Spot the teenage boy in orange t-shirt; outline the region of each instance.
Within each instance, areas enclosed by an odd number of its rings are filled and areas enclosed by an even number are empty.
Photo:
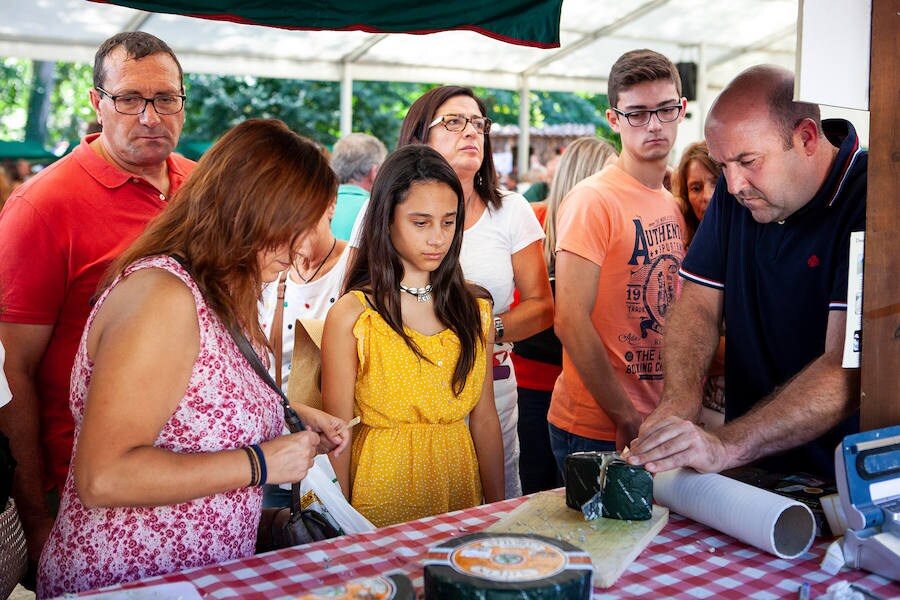
[[[662,331],[679,289],[678,272],[684,253],[683,220],[673,197],[663,186],[668,157],[687,106],[676,67],[666,57],[649,50],[635,50],[625,54],[614,63],[609,78],[607,119],[622,139],[622,151],[617,163],[580,182],[562,202],[557,223],[557,288],[555,329],[563,345],[563,370],[554,387],[549,415],[552,450],[562,472],[566,454],[589,450],[620,450],[636,436],[642,420],[658,403],[663,389]]]

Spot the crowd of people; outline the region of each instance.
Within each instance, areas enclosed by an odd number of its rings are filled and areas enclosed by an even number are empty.
[[[353,133],[328,152],[274,120],[250,119],[227,132],[196,164],[174,153],[184,119],[183,72],[173,50],[153,35],[133,31],[111,37],[97,51],[90,97],[103,131],[86,136],[76,150],[16,189],[0,214],[0,330],[11,401],[0,409],[0,425],[19,464],[13,488],[39,598],[57,596],[253,554],[262,506],[287,506],[281,485],[299,481],[313,468],[331,468],[348,502],[377,527],[560,486],[565,455],[581,450],[630,451],[626,460],[654,472],[685,466],[707,473],[775,458],[778,468],[833,476],[832,451],[840,436],[858,429],[858,372],[841,367],[850,232],[865,229],[866,157],[849,122],[821,120],[817,106],[792,101],[793,74],[775,66],[754,66],[734,78],[710,108],[703,142],[689,146],[671,179],[669,161],[687,106],[676,67],[652,49],[626,52],[610,70],[606,117],[621,139],[621,153],[599,139],[578,139],[564,149],[541,204],[501,188],[491,152],[491,119],[485,104],[470,88],[439,85],[411,104],[392,154],[372,136]],[[251,367],[241,349],[249,344],[281,386],[316,373],[290,371],[298,320],[322,320],[321,409],[297,404],[305,431],[287,432],[278,396]],[[725,424],[714,427],[700,418],[703,405],[724,411]]]

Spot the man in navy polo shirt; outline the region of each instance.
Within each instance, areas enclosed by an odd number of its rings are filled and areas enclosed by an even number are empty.
[[[858,430],[859,385],[857,369],[843,369],[841,364],[846,317],[849,233],[865,229],[867,151],[861,151],[853,125],[843,120],[820,121],[819,106],[793,101],[794,74],[775,66],[756,66],[741,73],[725,89],[710,109],[705,131],[712,159],[724,167],[713,199],[682,266],[683,291],[669,319],[664,341],[666,380],[662,403],[642,424],[629,461],[656,472],[687,465],[701,472],[716,472],[764,459],[760,465],[779,472],[803,471],[834,478],[833,449],[844,435]],[[709,432],[696,425],[704,376],[717,347],[722,322],[726,322],[726,425]]]

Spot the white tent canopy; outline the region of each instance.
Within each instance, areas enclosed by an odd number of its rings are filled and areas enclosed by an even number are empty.
[[[794,69],[797,32],[798,0],[563,0],[561,20],[561,48],[548,50],[510,45],[470,31],[451,31],[426,35],[376,34],[354,31],[294,31],[155,13],[81,0],[4,0],[0,6],[0,56],[91,62],[96,48],[104,39],[122,30],[145,30],[167,41],[188,72],[342,81],[342,133],[349,132],[352,80],[375,80],[452,83],[510,89],[606,92],[606,77],[613,62],[626,50],[642,47],[657,49],[675,61],[698,63],[697,100],[682,137],[683,144],[702,136],[701,118],[714,95],[740,70],[755,63],[772,63]],[[519,144],[527,146],[527,122],[520,122],[524,137]]]

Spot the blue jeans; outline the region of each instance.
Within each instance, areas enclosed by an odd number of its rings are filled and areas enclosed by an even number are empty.
[[[576,435],[563,430],[548,422],[551,446],[558,470],[565,482],[565,457],[569,454],[576,452],[595,451],[607,452],[616,450],[614,441],[597,440]]]
[[[291,506],[292,497],[292,493],[290,489],[281,489],[279,485],[273,484],[267,484],[263,486],[263,497],[262,508],[283,508]]]

